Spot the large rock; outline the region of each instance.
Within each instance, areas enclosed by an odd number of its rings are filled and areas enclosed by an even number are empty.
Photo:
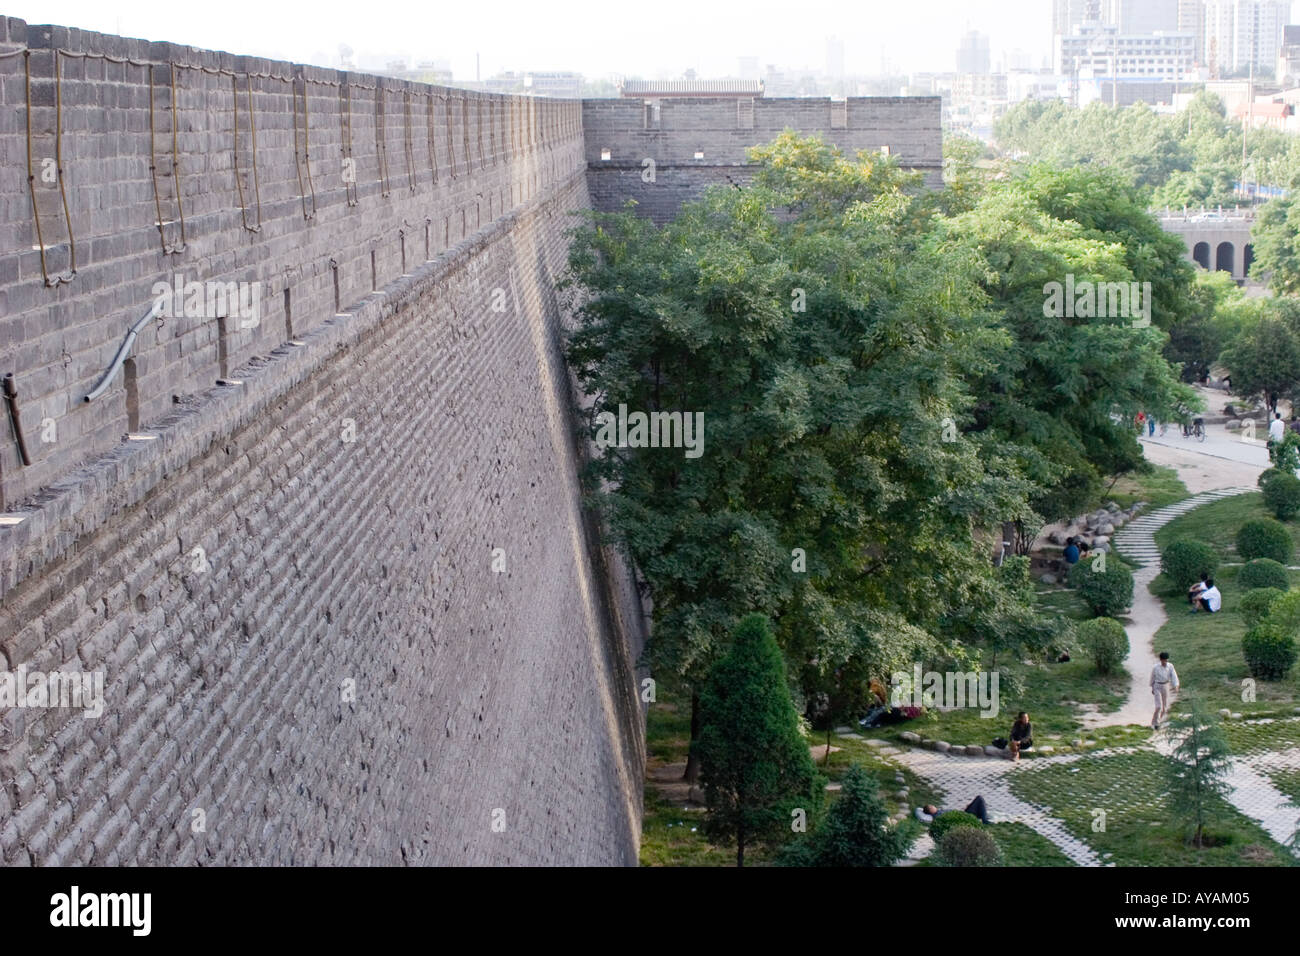
[[[919,744],[921,740],[920,735],[914,732],[909,731],[905,731],[900,734],[900,739],[905,742],[913,744]]]
[[[992,745],[986,745],[984,748],[984,752],[987,756],[996,757],[1003,756],[1005,755],[1005,751]]]
[[[1052,585],[1059,583],[1056,575],[1050,573],[1046,573],[1040,576],[1041,583]]]
[[[1067,535],[1062,531],[1058,530],[1051,532],[1048,536],[1048,541],[1053,544],[1059,545],[1063,545],[1067,537]]]
[[[1107,521],[1099,526],[1099,533],[1104,536],[1109,536],[1113,534],[1115,530],[1115,525],[1111,522]]]
[[[964,749],[967,756],[984,756],[984,750],[982,745],[967,745]]]
[[[1224,426],[1226,431],[1239,431],[1242,427],[1242,421],[1233,419],[1226,422]]]
[[[951,747],[950,743],[941,740],[933,741],[933,749],[937,751],[937,752],[946,753],[950,751]]]

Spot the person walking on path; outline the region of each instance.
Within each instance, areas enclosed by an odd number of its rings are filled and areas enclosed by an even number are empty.
[[[1286,428],[1280,413],[1275,412],[1274,418],[1269,424],[1269,444],[1272,445],[1282,441],[1285,434]]]
[[[1177,692],[1180,686],[1177,672],[1169,661],[1169,654],[1162,651],[1159,655],[1159,662],[1152,670],[1150,684],[1155,702],[1155,710],[1151,725],[1153,730],[1158,729],[1162,720],[1168,716],[1170,703],[1170,691]]]

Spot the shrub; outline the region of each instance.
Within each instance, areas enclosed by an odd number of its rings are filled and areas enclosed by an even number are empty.
[[[981,867],[998,866],[1001,862],[1001,852],[995,840],[985,829],[975,827],[962,826],[949,830],[937,843],[935,860],[938,865],[948,867]]]
[[[1071,570],[1068,579],[1069,584],[1076,588],[1094,615],[1111,617],[1127,609],[1132,603],[1134,587],[1133,575],[1127,568],[1121,565],[1113,555],[1106,554],[1106,569],[1102,571],[1096,570],[1100,557],[1078,562]]]
[[[1218,566],[1218,557],[1212,548],[1202,542],[1186,539],[1179,539],[1167,546],[1161,558],[1161,572],[1181,590],[1186,590],[1199,580],[1202,574],[1213,576]]]
[[[1280,521],[1288,520],[1300,512],[1300,480],[1292,474],[1283,473],[1274,477],[1262,486],[1264,502]]]
[[[973,815],[962,811],[947,811],[936,817],[930,826],[930,836],[937,841],[949,831],[958,827],[982,827],[980,820]]]
[[[1081,622],[1076,626],[1076,635],[1080,644],[1092,659],[1098,671],[1103,674],[1110,674],[1121,666],[1129,651],[1129,641],[1125,630],[1119,622],[1109,617],[1100,617],[1092,620]]]
[[[1238,609],[1248,628],[1252,628],[1258,624],[1267,616],[1277,600],[1283,596],[1285,592],[1279,589],[1271,587],[1265,587],[1247,591],[1241,598]]]
[[[904,821],[897,826],[890,825],[888,811],[878,793],[875,779],[858,764],[852,764],[844,777],[841,795],[830,807],[821,823],[805,838],[789,843],[779,851],[775,861],[778,866],[842,867],[847,866],[874,867],[891,866],[905,855],[917,832],[916,821]]]
[[[1257,678],[1267,680],[1279,680],[1284,678],[1295,662],[1297,656],[1295,639],[1274,626],[1270,626],[1267,619],[1262,623],[1252,628],[1242,638],[1242,651],[1251,674]]]
[[[1257,486],[1262,489],[1274,478],[1286,474],[1280,469],[1275,467],[1271,467],[1261,472],[1257,479]]]
[[[1276,561],[1266,558],[1260,558],[1247,562],[1238,574],[1238,584],[1244,590],[1270,588],[1285,591],[1290,587],[1289,577],[1286,568]]]
[[[1282,564],[1287,563],[1292,556],[1293,544],[1289,531],[1281,522],[1270,519],[1254,519],[1243,524],[1236,535],[1236,548],[1242,558],[1247,561],[1258,558],[1267,558]],[[1279,477],[1266,486],[1265,494],[1273,487],[1283,480]]]

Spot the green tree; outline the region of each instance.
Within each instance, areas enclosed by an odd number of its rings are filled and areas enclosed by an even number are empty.
[[[823,819],[809,835],[786,844],[777,859],[778,866],[877,867],[890,866],[905,856],[917,834],[910,820],[894,826],[890,821],[888,812],[878,793],[876,781],[857,763],[850,765],[843,779],[840,795],[830,806]]]
[[[1251,232],[1254,248],[1254,258],[1250,271],[1252,277],[1267,276],[1270,289],[1279,294],[1294,295],[1300,292],[1300,246],[1297,242],[1297,233],[1300,229],[1300,205],[1294,196],[1270,201],[1259,210]]]
[[[1174,747],[1168,758],[1167,769],[1168,808],[1172,814],[1184,820],[1192,832],[1191,842],[1198,848],[1202,847],[1205,827],[1213,819],[1228,791],[1226,776],[1231,768],[1231,759],[1227,744],[1216,719],[1209,719],[1202,714],[1196,701],[1191,699],[1189,714],[1173,719],[1169,725]]]
[[[1264,398],[1271,412],[1275,412],[1280,399],[1292,393],[1300,383],[1300,345],[1293,330],[1287,322],[1275,316],[1264,316],[1255,325],[1244,330],[1223,352],[1221,360],[1230,373],[1234,392],[1243,396]]]
[[[810,815],[820,800],[821,778],[817,775],[790,697],[782,655],[766,618],[756,613],[743,619],[733,633],[731,649],[712,669],[700,697],[701,728],[698,746],[701,763],[701,780],[708,812],[703,830],[713,840],[737,844],[737,866],[744,866],[745,847],[773,839],[791,824],[792,810],[800,808]]]
[[[588,492],[645,577],[653,603],[654,626],[645,657],[653,670],[668,670],[698,688],[736,621],[754,610],[770,615],[804,699],[816,696],[853,656],[856,669],[881,676],[948,649],[941,623],[951,611],[996,604],[1000,585],[976,544],[978,530],[996,519],[1026,515],[1030,483],[1008,463],[956,429],[973,403],[967,381],[990,361],[990,345],[1002,334],[975,311],[980,294],[966,254],[928,241],[934,225],[933,199],[922,196],[919,179],[878,154],[849,158],[822,142],[787,134],[752,153],[759,167],[750,189],[713,189],[661,230],[630,212],[595,216],[573,236],[568,289],[577,323],[568,341],[568,358],[587,397],[590,435],[599,437],[598,415],[618,410],[701,415],[708,431],[703,454],[688,458],[677,449],[604,447],[585,474]],[[693,748],[687,776],[699,765]]]

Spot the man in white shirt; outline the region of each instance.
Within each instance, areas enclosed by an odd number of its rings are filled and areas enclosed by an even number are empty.
[[[1192,613],[1203,610],[1209,613],[1217,613],[1221,606],[1221,593],[1212,579],[1206,578],[1204,588],[1195,598]]]
[[[1159,663],[1152,670],[1150,684],[1155,702],[1155,711],[1151,725],[1153,729],[1158,729],[1162,719],[1168,715],[1171,690],[1176,693],[1179,688],[1179,679],[1175,669],[1169,661],[1169,654],[1161,651]]]
[[[1284,436],[1286,428],[1281,418],[1280,413],[1275,412],[1275,417],[1269,424],[1268,430],[1270,443],[1280,442]]]

